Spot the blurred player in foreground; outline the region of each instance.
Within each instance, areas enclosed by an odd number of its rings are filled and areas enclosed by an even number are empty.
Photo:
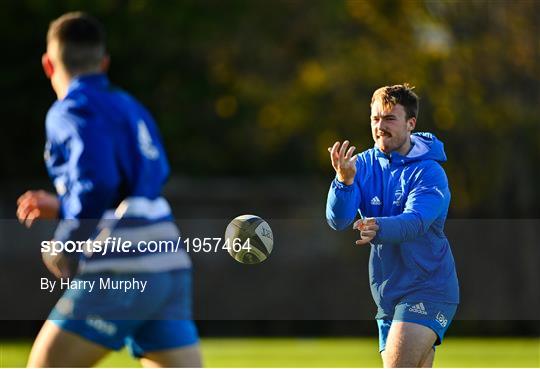
[[[432,367],[436,345],[440,344],[455,314],[459,300],[459,289],[455,266],[449,243],[443,231],[450,200],[450,194],[447,178],[440,164],[446,160],[442,142],[430,133],[411,133],[415,128],[418,109],[418,98],[408,84],[383,87],[375,91],[371,103],[371,128],[375,147],[353,156],[355,148],[347,141],[335,143],[329,150],[332,164],[337,174],[330,188],[327,201],[326,216],[331,228],[342,230],[354,221],[357,210],[361,217],[352,227],[360,231],[359,245],[371,244],[369,272],[372,295],[378,308],[376,318],[379,329],[380,350],[385,367]]]
[[[54,240],[85,240],[96,235],[99,229],[107,235],[137,240],[159,240],[176,239],[179,235],[167,201],[159,195],[169,172],[169,167],[156,124],[148,112],[133,97],[111,85],[105,75],[109,62],[105,47],[105,35],[100,23],[88,14],[75,12],[63,15],[51,23],[47,35],[47,50],[42,59],[43,68],[58,98],[48,112],[46,120],[46,166],[58,194],[51,194],[44,191],[28,191],[19,198],[17,213],[18,219],[29,227],[35,219],[60,219]],[[197,331],[191,318],[191,262],[184,249],[165,254],[131,250],[104,255],[85,254],[78,265],[77,280],[92,281],[107,277],[116,282],[135,279],[148,281],[146,291],[99,290],[89,293],[80,289],[67,290],[54,308],[35,341],[28,362],[31,367],[74,367],[94,365],[111,350],[120,350],[125,344],[144,366],[196,367],[201,365]],[[70,258],[64,254],[58,257],[44,257],[47,267],[58,277],[74,277],[69,265]]]

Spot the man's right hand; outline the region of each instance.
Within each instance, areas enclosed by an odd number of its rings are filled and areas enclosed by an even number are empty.
[[[333,146],[328,148],[330,154],[332,165],[335,170],[337,175],[337,179],[341,182],[347,185],[353,184],[356,173],[356,155],[352,155],[355,150],[354,146],[349,147],[348,149],[349,141],[345,140],[342,145],[338,140]]]
[[[75,255],[63,252],[53,255],[50,253],[42,253],[42,259],[45,265],[50,272],[58,278],[69,278],[76,274],[77,269],[78,265],[78,259],[76,255]]]
[[[33,223],[35,219],[54,219],[58,218],[60,203],[56,195],[42,190],[36,191],[27,191],[17,199],[17,217],[20,223],[24,224],[28,229]]]

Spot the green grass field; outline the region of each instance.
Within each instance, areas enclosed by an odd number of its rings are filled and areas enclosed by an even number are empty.
[[[210,367],[381,367],[381,362],[377,350],[377,341],[373,338],[327,338],[305,339],[286,338],[280,339],[248,338],[244,339],[203,339],[202,346],[205,366]],[[435,367],[540,367],[540,338],[455,338],[449,337],[437,351]],[[24,366],[31,344],[28,340],[17,342],[0,342],[0,367],[19,367]],[[138,362],[131,358],[126,351],[112,354],[100,363],[99,367],[139,367]]]

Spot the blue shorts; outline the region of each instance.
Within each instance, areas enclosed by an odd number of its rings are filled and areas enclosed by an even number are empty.
[[[167,272],[151,273],[103,273],[79,275],[71,281],[88,288],[67,289],[50,314],[48,319],[63,329],[113,350],[120,350],[125,344],[134,356],[141,357],[147,352],[176,348],[198,343],[198,334],[191,313],[191,270],[176,270]],[[133,289],[112,289],[115,281],[146,281],[145,289],[141,293],[141,284],[137,290],[132,283]],[[93,291],[87,287],[95,281]],[[99,282],[104,288],[100,289]],[[110,284],[104,284],[107,280]]]
[[[394,315],[392,319],[377,319],[379,334],[379,352],[385,351],[388,334],[393,321],[416,323],[427,327],[431,329],[436,333],[437,337],[434,347],[441,344],[445,334],[449,326],[453,319],[457,309],[457,304],[424,302],[413,303],[407,302],[402,302],[397,304],[394,310]]]

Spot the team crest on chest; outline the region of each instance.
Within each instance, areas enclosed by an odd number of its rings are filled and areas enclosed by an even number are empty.
[[[394,195],[394,199],[392,204],[396,206],[401,206],[402,201],[403,193],[402,189],[397,189]]]

